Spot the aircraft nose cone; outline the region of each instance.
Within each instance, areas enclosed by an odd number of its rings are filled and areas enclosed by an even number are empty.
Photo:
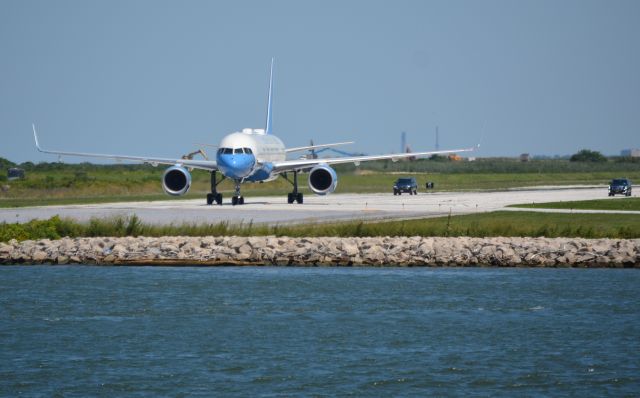
[[[218,157],[218,166],[221,172],[226,176],[232,178],[243,178],[248,176],[253,169],[255,162],[254,156],[249,154],[223,154]]]

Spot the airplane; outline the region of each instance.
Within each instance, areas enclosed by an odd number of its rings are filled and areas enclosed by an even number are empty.
[[[223,137],[220,142],[214,160],[202,159],[168,158],[45,150],[40,146],[34,123],[33,128],[35,144],[38,151],[59,156],[68,156],[104,158],[120,161],[124,160],[146,163],[156,167],[160,165],[169,165],[162,177],[162,187],[168,195],[179,196],[187,193],[191,185],[190,169],[202,169],[210,172],[211,176],[210,182],[211,192],[206,195],[206,205],[218,204],[222,206],[222,194],[217,191],[217,186],[225,179],[232,179],[235,184],[235,192],[230,203],[234,205],[244,205],[244,198],[241,194],[241,185],[246,182],[265,182],[274,180],[281,176],[293,185],[293,190],[287,196],[287,203],[303,204],[303,193],[299,192],[298,173],[308,173],[308,185],[311,191],[317,195],[326,195],[332,193],[337,187],[338,177],[331,165],[349,163],[359,166],[361,162],[386,159],[394,161],[405,158],[474,151],[479,146],[459,149],[377,155],[353,156],[313,159],[302,158],[293,160],[286,160],[287,153],[333,147],[353,143],[347,142],[286,148],[282,140],[272,133],[273,71],[274,59],[271,62],[265,127],[263,129],[245,128],[238,132],[234,132]],[[289,179],[289,173],[293,174],[293,179]],[[216,178],[219,172],[222,179]]]

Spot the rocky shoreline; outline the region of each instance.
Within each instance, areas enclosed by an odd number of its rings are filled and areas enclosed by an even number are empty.
[[[389,237],[357,238],[295,238],[269,236],[265,237],[185,237],[65,238],[58,240],[46,240],[0,243],[0,264],[85,264],[108,265],[217,265],[332,266],[476,266],[523,267],[629,267],[640,268],[640,239],[520,238],[495,237],[489,238]]]

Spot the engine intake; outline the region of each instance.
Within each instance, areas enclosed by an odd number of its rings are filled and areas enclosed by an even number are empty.
[[[326,164],[319,164],[312,168],[309,174],[308,183],[310,189],[317,195],[325,195],[334,192],[337,186],[338,178],[335,170]]]
[[[187,193],[191,184],[191,175],[187,169],[179,165],[171,166],[164,172],[162,180],[162,185],[165,192],[170,195],[177,196],[183,195]]]

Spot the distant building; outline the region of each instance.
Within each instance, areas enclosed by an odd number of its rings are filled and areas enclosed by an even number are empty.
[[[7,174],[8,180],[24,179],[25,177],[25,172],[23,169],[17,168],[9,168]]]
[[[528,162],[530,160],[530,156],[529,153],[524,153],[520,155],[520,161],[523,162]]]
[[[640,157],[640,148],[635,148],[633,149],[625,149],[621,151],[621,156],[624,157]]]

